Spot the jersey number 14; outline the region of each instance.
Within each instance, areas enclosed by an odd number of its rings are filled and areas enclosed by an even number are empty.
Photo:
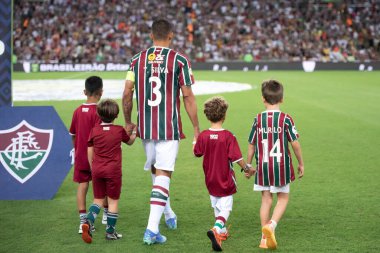
[[[267,139],[263,139],[261,142],[263,146],[263,162],[269,162],[269,157],[276,157],[276,161],[279,163],[281,159],[282,155],[282,154],[280,151],[280,141],[278,138],[272,148],[269,152],[269,156],[268,155],[268,141]]]

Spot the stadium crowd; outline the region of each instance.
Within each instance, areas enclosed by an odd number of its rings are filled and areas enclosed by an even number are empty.
[[[173,48],[188,55],[192,60],[201,61],[239,60],[254,61],[266,60],[277,61],[299,61],[305,59],[312,59],[318,61],[367,61],[380,60],[380,0],[348,0],[336,1],[316,0],[312,1],[300,0],[283,0],[275,1],[255,0],[251,1],[243,0],[208,1],[192,0],[164,0],[160,1],[150,0],[139,1],[129,0],[122,1],[92,0],[14,0],[14,29],[13,33],[14,53],[20,62],[25,61],[51,63],[82,63],[105,62],[126,63],[134,54],[151,45],[149,34],[152,21],[160,16],[172,21],[176,35],[172,45]]]

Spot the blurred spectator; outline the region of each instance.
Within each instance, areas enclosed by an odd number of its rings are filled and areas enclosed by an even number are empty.
[[[380,0],[347,0],[337,1],[315,0],[284,0],[274,1],[256,0],[246,1],[240,0],[210,1],[192,0],[133,1],[101,0],[58,0],[40,1],[14,0],[14,52],[19,61],[54,63],[80,63],[107,62],[126,63],[134,54],[151,45],[149,35],[151,22],[156,18],[163,17],[172,21],[176,35],[172,47],[197,61],[244,60],[245,55],[252,55],[254,61],[299,61],[305,59],[312,59],[318,61],[367,61],[380,60]]]

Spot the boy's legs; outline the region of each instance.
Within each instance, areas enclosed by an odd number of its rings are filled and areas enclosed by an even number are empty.
[[[83,170],[76,170],[74,167],[74,172],[73,181],[78,183],[76,198],[77,202],[77,206],[79,214],[80,222],[79,229],[78,233],[82,234],[82,230],[81,225],[85,222],[86,214],[86,197],[88,190],[89,185],[89,181],[91,181],[91,171]]]
[[[91,243],[92,241],[92,232],[91,230],[97,216],[98,215],[103,204],[104,199],[96,198],[95,198],[92,205],[90,207],[86,217],[86,221],[82,226],[83,233],[82,234],[82,239],[87,243]]]
[[[103,211],[102,224],[106,225],[107,224],[107,220],[108,206],[108,202],[107,198],[108,197],[104,198],[103,207],[104,207]]]
[[[289,198],[289,194],[287,193],[280,192],[278,193],[277,194],[277,203],[274,209],[271,220],[276,222],[276,226],[278,222],[279,222],[283,215],[285,213]]]
[[[266,225],[269,221],[270,216],[270,212],[272,205],[273,200],[272,193],[271,194],[269,190],[267,191],[263,191],[261,192],[262,196],[261,206],[260,208],[260,212],[261,226],[262,226]]]
[[[118,236],[118,235],[115,230],[116,223],[118,218],[118,199],[113,199],[109,197],[107,197],[108,201],[108,211],[107,216],[106,239],[109,240],[115,240],[121,238],[121,236]]]
[[[215,197],[210,195],[211,204],[214,209],[215,221],[213,228],[207,232],[207,235],[211,241],[213,250],[217,251],[221,251],[222,249],[221,245],[223,240],[227,240],[229,234],[226,227],[226,223],[229,217],[230,213],[232,209],[233,199],[232,195],[224,197]]]
[[[266,190],[261,192],[262,196],[262,201],[260,209],[260,213],[261,225],[263,228],[269,222],[270,212],[272,205],[273,201],[273,197],[269,190]],[[266,237],[263,232],[262,234],[261,241],[259,247],[265,249],[269,247],[267,247]]]
[[[274,208],[271,220],[265,225],[262,228],[262,232],[263,232],[265,236],[267,241],[266,241],[268,248],[272,249],[276,249],[277,247],[277,242],[275,236],[275,230],[277,226],[277,222],[278,223],[285,212],[287,205],[289,197],[289,185],[285,186],[279,187],[272,187],[271,192],[277,193],[277,202],[275,208]],[[283,191],[285,192],[280,192]]]

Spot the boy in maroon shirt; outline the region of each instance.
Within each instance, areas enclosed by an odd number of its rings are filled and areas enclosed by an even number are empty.
[[[92,242],[91,226],[93,225],[96,217],[99,213],[104,200],[107,196],[108,204],[106,235],[106,240],[116,240],[120,238],[115,229],[116,222],[118,217],[118,201],[120,197],[122,180],[122,160],[121,141],[131,146],[134,142],[136,137],[136,128],[129,137],[123,126],[113,125],[113,120],[118,117],[119,109],[118,104],[113,100],[108,99],[100,102],[97,108],[97,112],[102,121],[100,125],[94,127],[91,131],[88,141],[88,159],[91,167],[92,173],[94,200],[89,210],[85,224],[82,227],[83,231],[82,238],[85,242],[90,243]]]
[[[78,183],[77,194],[77,205],[79,213],[80,222],[78,234],[82,234],[82,225],[85,221],[86,215],[86,197],[90,180],[91,182],[91,171],[87,156],[87,143],[90,132],[93,127],[100,124],[101,120],[96,112],[96,106],[102,95],[103,91],[103,82],[101,78],[97,76],[91,76],[85,80],[85,88],[84,93],[87,97],[86,103],[84,103],[74,111],[70,128],[70,136],[71,134],[74,148],[74,170],[73,181]],[[107,208],[107,204],[105,201],[104,206],[104,215],[106,218]]]
[[[203,166],[206,186],[209,192],[212,206],[213,207],[216,221],[213,228],[206,232],[212,243],[212,248],[216,251],[222,251],[221,245],[222,241],[226,240],[229,235],[225,225],[232,209],[233,201],[233,194],[236,193],[236,181],[232,163],[238,163],[241,168],[247,172],[250,170],[250,166],[244,161],[237,141],[234,135],[230,132],[222,128],[228,106],[227,102],[222,97],[214,97],[205,102],[204,108],[204,112],[207,118],[211,123],[211,128],[202,132],[199,136],[194,147],[194,154],[198,157],[204,156],[203,161]]]

